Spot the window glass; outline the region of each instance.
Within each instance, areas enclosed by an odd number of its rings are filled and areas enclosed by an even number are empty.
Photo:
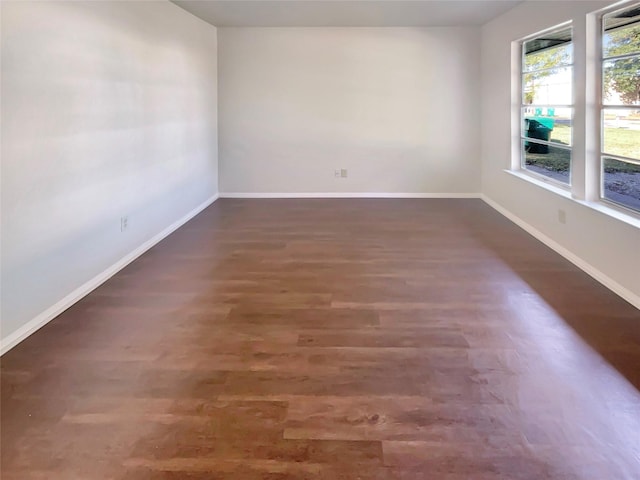
[[[612,158],[603,157],[603,197],[608,200],[619,204],[628,208],[640,211],[640,165],[622,161]]]
[[[603,152],[613,155],[631,158],[640,160],[640,115],[637,115],[633,110],[623,109],[607,108],[603,110]]]
[[[573,54],[571,42],[571,34],[570,30],[564,30],[565,34],[561,44],[555,47],[538,49],[536,46],[536,40],[524,42],[524,52],[523,71],[527,72],[547,69],[557,67],[563,65],[571,65]]]
[[[571,28],[564,27],[560,29],[539,35],[522,43],[521,142],[521,168],[565,185],[570,185],[573,105],[573,49]]]
[[[634,15],[634,13],[640,13],[640,9],[637,5],[624,11],[605,15],[603,20],[603,57],[608,58],[627,54],[640,53],[640,15]]]
[[[603,63],[603,103],[606,105],[632,105],[640,103],[640,55],[630,57],[612,60],[605,60]]]
[[[601,147],[601,197],[606,200],[640,212],[640,4],[636,4],[621,10],[612,12],[603,16],[602,30],[602,78]]]
[[[567,146],[572,146],[572,129],[571,108],[537,107],[524,107],[521,117],[523,121],[522,130],[524,138],[531,139],[547,139],[551,142]]]
[[[558,182],[565,184],[570,184],[571,150],[546,144],[539,143],[531,140],[522,141],[522,151],[526,169],[534,173],[548,177]]]
[[[572,67],[558,67],[535,72],[525,73],[523,76],[523,103],[533,105],[570,105],[572,102]]]

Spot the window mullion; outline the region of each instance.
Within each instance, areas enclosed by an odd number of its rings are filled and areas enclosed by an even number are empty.
[[[585,200],[594,202],[599,200],[601,179],[600,168],[600,153],[601,147],[600,124],[600,112],[602,85],[601,80],[601,63],[596,60],[602,57],[602,46],[600,22],[599,16],[595,14],[586,16],[585,49],[585,60],[590,59],[585,63],[584,106],[584,129],[580,140],[584,146],[584,180],[583,187]]]
[[[610,56],[604,56],[603,54],[603,60],[606,61],[611,61],[615,60],[628,59],[640,57],[640,52],[632,52],[632,53]]]

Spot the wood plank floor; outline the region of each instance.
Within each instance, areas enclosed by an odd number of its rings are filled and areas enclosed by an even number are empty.
[[[638,480],[640,476],[640,312],[477,200],[223,200],[219,201],[65,313],[5,355],[1,360],[2,480],[185,479],[407,480],[424,479]]]

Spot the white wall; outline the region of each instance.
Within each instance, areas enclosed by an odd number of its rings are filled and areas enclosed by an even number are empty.
[[[484,26],[482,30],[482,115],[483,137],[482,160],[482,192],[518,219],[548,238],[555,246],[566,250],[585,268],[636,305],[640,305],[640,228],[612,217],[587,204],[545,189],[506,172],[511,162],[511,42],[566,21],[573,20],[574,24],[576,84],[576,116],[574,124],[574,156],[580,163],[585,157],[585,138],[591,138],[584,120],[585,108],[589,107],[585,99],[586,57],[585,40],[586,36],[585,15],[613,3],[601,1],[593,2],[571,1],[538,2],[528,1]],[[566,212],[566,225],[557,220],[560,208]],[[584,183],[584,172],[575,167],[577,181]]]
[[[219,50],[220,186],[223,193],[307,193],[320,192],[479,193],[480,164],[479,107],[479,28],[219,28]],[[334,169],[348,168],[348,179],[334,179]]]
[[[3,340],[14,339],[26,325],[55,304],[216,194],[217,190],[216,29],[167,1],[151,2],[2,2],[2,103],[1,110],[2,122],[2,294],[1,327]],[[129,230],[120,232],[120,216],[129,215]]]

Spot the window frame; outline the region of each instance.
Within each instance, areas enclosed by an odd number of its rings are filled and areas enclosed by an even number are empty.
[[[604,15],[640,6],[639,0],[622,0],[603,8],[585,13],[580,17],[574,17],[511,41],[511,153],[509,165],[504,171],[526,182],[592,209],[636,228],[640,228],[640,211],[604,198],[602,194],[604,178],[602,163],[602,151],[604,144],[604,131],[601,117],[604,105],[604,86],[602,66],[603,58]],[[522,151],[523,131],[522,110],[524,106],[523,86],[523,43],[535,38],[568,27],[572,28],[573,59],[572,66],[572,127],[570,184],[559,182],[547,176],[538,174],[522,166]],[[604,156],[628,162],[635,159],[617,155]],[[633,104],[627,108],[638,109]],[[551,146],[557,145],[551,141]]]
[[[597,156],[598,202],[608,207],[634,218],[640,218],[640,208],[636,209],[614,201],[605,197],[605,185],[604,162],[605,158],[616,160],[640,166],[640,159],[609,153],[605,152],[605,134],[604,117],[606,109],[625,110],[640,110],[640,105],[605,104],[606,92],[604,77],[604,62],[630,58],[640,58],[640,52],[606,57],[604,52],[605,20],[606,15],[615,14],[636,7],[640,7],[640,2],[624,2],[624,4],[617,3],[609,7],[597,11],[597,20],[598,24],[596,41],[598,46],[596,62],[598,74],[598,87],[597,117],[599,134],[597,138],[598,142]],[[640,25],[640,21],[625,25],[635,24]]]
[[[576,91],[575,86],[575,57],[573,51],[570,63],[551,68],[529,71],[525,71],[525,52],[524,47],[526,43],[538,37],[567,29],[571,31],[571,43],[573,47],[574,37],[574,30],[572,21],[566,21],[522,38],[517,42],[518,52],[518,72],[517,93],[518,97],[517,114],[518,128],[517,143],[518,159],[517,166],[512,163],[512,169],[552,185],[568,192],[572,190],[573,182],[574,144],[574,124]],[[564,182],[530,169],[526,168],[526,156],[523,143],[532,139],[524,134],[524,113],[525,108],[562,108],[571,110],[571,144],[567,146],[560,143],[538,139],[533,139],[533,143],[561,149],[568,151],[570,156],[569,165],[569,177],[568,182]],[[555,68],[570,68],[571,94],[571,104],[542,104],[530,105],[524,103],[525,91],[525,84],[524,79],[525,75],[544,70],[554,69]]]

